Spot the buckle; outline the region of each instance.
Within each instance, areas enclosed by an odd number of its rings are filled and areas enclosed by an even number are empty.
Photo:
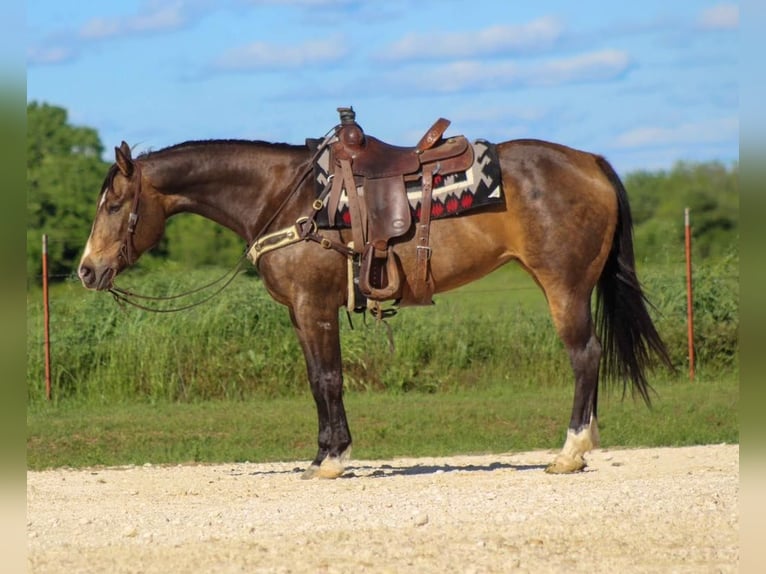
[[[302,216],[296,220],[295,227],[299,230],[299,234],[302,238],[311,233],[315,233],[318,228],[315,220],[307,216]],[[306,223],[311,223],[309,228],[307,231],[304,227]]]

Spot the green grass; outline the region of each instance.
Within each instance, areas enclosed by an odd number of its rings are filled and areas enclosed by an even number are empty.
[[[117,306],[107,294],[87,292],[76,283],[66,282],[50,290],[53,400],[108,404],[147,398],[153,401],[241,400],[260,395],[286,396],[305,388],[303,358],[285,308],[273,301],[258,280],[243,275],[216,299],[199,307],[177,314],[155,314]],[[566,361],[550,322],[542,294],[529,277],[518,268],[509,267],[465,288],[438,297],[435,307],[406,309],[390,320],[396,351],[390,354],[385,329],[368,317],[353,316],[354,329],[341,317],[342,340],[347,384],[352,389],[377,390],[430,390],[464,386],[493,373],[511,369],[517,377],[539,376],[535,364],[547,362],[551,377],[561,372],[561,361]],[[44,370],[42,346],[42,316],[39,291],[31,290],[28,296],[27,376],[30,405],[44,401]],[[177,293],[215,278],[217,270],[180,271],[171,267],[163,273],[130,275],[125,283],[146,294]]]
[[[27,410],[27,458],[29,469],[107,465],[290,460],[309,461],[315,455],[316,421],[313,402],[307,392],[297,396],[243,401],[208,401],[190,404],[176,403],[103,405],[45,405]],[[429,394],[352,392],[347,394],[346,403],[354,441],[355,459],[522,451],[532,449],[559,449],[563,443],[571,404],[571,387],[495,384],[479,390]],[[602,447],[672,446],[738,442],[738,381],[731,377],[723,380],[688,382],[662,382],[655,385],[658,395],[651,410],[628,396],[623,402],[620,393],[602,393],[600,416]]]

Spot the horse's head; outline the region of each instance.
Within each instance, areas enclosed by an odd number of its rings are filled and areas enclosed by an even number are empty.
[[[123,141],[121,146],[115,149],[115,163],[110,169],[103,184],[91,232],[78,268],[78,274],[83,285],[89,289],[103,290],[111,288],[116,275],[136,261],[142,253],[154,246],[163,235],[165,224],[165,215],[160,197],[145,177],[141,168],[141,161],[133,159],[128,145]]]

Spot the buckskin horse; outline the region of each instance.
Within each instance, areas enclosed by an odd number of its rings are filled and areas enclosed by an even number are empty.
[[[518,262],[543,290],[556,331],[567,351],[574,375],[574,399],[564,446],[546,470],[555,473],[577,472],[586,466],[584,455],[598,445],[597,402],[599,373],[637,391],[648,404],[650,388],[645,371],[654,358],[672,368],[667,350],[650,317],[649,305],[635,272],[630,205],[622,182],[606,158],[546,141],[526,139],[493,144],[502,185],[502,203],[456,217],[430,220],[420,205],[420,223],[413,211],[412,222],[397,222],[399,237],[382,234],[374,253],[384,258],[373,288],[404,305],[430,303],[430,294],[445,292],[481,278],[511,260]],[[354,297],[349,280],[362,247],[351,248],[353,238],[369,243],[355,228],[317,228],[317,184],[309,174],[318,156],[315,145],[295,145],[257,141],[190,141],[134,157],[125,141],[115,149],[115,159],[101,189],[95,218],[77,273],[87,289],[111,290],[115,278],[161,239],[168,217],[184,212],[196,213],[232,230],[245,241],[266,289],[275,300],[287,307],[305,358],[308,378],[318,413],[318,452],[302,477],[336,478],[343,473],[353,443],[344,407],[339,312]],[[354,190],[357,175],[376,176],[416,169],[423,178],[423,204],[430,204],[431,175],[441,167],[443,125],[412,148],[391,146],[340,125],[320,145],[335,145],[345,137],[345,149],[336,149],[334,188],[341,186],[358,219],[361,191]],[[391,271],[396,275],[392,294],[385,278]],[[428,149],[437,151],[428,167],[423,159]],[[367,209],[373,210],[372,191],[367,191]],[[591,297],[595,288],[597,295],[592,313]]]

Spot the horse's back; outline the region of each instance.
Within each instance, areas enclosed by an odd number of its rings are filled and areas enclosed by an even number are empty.
[[[524,139],[495,144],[501,168],[505,206],[498,205],[462,216],[431,221],[432,254],[430,268],[436,292],[444,292],[474,281],[511,260],[519,261],[539,282],[544,283],[546,274],[568,282],[580,281],[583,275],[594,275],[587,283],[594,282],[610,247],[617,216],[615,189],[599,164],[600,156],[542,140]],[[318,245],[309,243],[270,253],[261,265],[265,281],[273,285],[293,285],[296,271],[303,277],[307,269],[314,269],[323,279],[314,278],[300,282],[306,285],[323,284],[329,291],[345,293],[347,262],[338,253],[321,249]],[[404,300],[409,297],[410,279],[415,275],[416,238],[412,237],[394,246],[405,280]],[[350,233],[343,229],[338,239],[344,242],[351,240]],[[274,293],[277,300],[291,300],[295,295]]]
[[[598,155],[556,143],[533,139],[518,139],[497,144],[497,149],[502,169],[504,186],[507,192],[514,192],[518,186],[526,190],[542,192],[544,188],[557,187],[557,194],[584,193],[594,200],[604,196],[608,200],[614,197],[614,189],[600,163],[605,160]],[[538,195],[533,193],[533,199],[539,199]]]

